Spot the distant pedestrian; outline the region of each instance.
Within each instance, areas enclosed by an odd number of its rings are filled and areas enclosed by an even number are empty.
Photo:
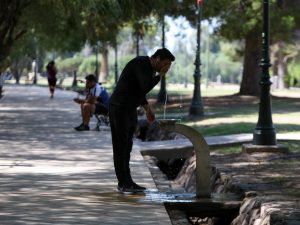
[[[47,64],[46,69],[47,73],[48,85],[50,93],[50,98],[53,99],[56,85],[57,80],[56,76],[57,72],[57,67],[56,69],[55,62],[53,61],[51,61]]]
[[[132,180],[129,162],[133,143],[132,139],[137,123],[137,107],[142,106],[145,110],[147,119],[149,123],[153,123],[155,120],[155,116],[151,109],[145,96],[160,80],[166,74],[175,58],[170,51],[165,48],[157,50],[151,57],[145,56],[140,56],[129,61],[123,70],[110,99],[109,110],[109,116],[111,128],[113,150],[113,154],[115,170],[118,181],[118,191],[125,193],[143,192],[146,188],[137,184]],[[157,76],[156,73],[160,73]]]
[[[3,95],[3,87],[5,83],[5,80],[10,80],[12,78],[12,74],[8,72],[3,72],[5,73],[0,73],[0,99]]]

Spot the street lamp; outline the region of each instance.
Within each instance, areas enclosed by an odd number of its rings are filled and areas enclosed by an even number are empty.
[[[260,66],[262,69],[262,73],[260,85],[261,85],[260,103],[259,106],[259,115],[258,122],[254,131],[253,138],[253,145],[276,145],[276,131],[273,125],[272,119],[271,104],[270,87],[272,83],[270,80],[269,67],[271,67],[269,55],[269,0],[263,0],[263,22],[262,45],[262,57]]]
[[[96,63],[95,68],[96,66],[95,71],[96,80],[98,83],[99,77],[99,63],[98,59],[99,45],[97,41],[95,48],[96,60],[95,65]]]
[[[115,85],[117,84],[118,78],[118,44],[116,39],[115,46]]]
[[[204,114],[203,110],[203,106],[201,96],[201,89],[200,91],[201,85],[200,81],[201,77],[201,72],[200,68],[201,64],[201,60],[200,56],[201,52],[201,8],[202,0],[197,0],[197,46],[195,63],[194,82],[194,90],[193,97],[189,113],[190,116],[201,116]]]
[[[167,98],[166,84],[166,80],[165,76],[163,76],[161,77],[160,86],[160,90],[157,97],[157,102],[163,103],[166,102]],[[162,23],[162,48],[165,48],[165,20],[163,15],[162,17],[162,21],[161,19]]]

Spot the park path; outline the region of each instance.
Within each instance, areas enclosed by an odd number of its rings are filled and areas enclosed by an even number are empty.
[[[72,128],[80,123],[79,107],[71,100],[77,95],[70,91],[57,90],[53,100],[49,99],[48,88],[32,86],[22,86],[6,85],[5,90],[5,95],[0,101],[0,225],[67,224],[120,224],[124,225],[139,224],[171,224],[162,202],[149,199],[148,194],[131,196],[116,193],[116,180],[112,160],[112,151],[110,131],[108,129],[100,132],[77,132]],[[155,192],[155,185],[139,151],[134,150],[132,154],[131,169],[136,182]]]

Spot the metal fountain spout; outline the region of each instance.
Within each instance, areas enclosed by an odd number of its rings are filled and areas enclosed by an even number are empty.
[[[190,140],[194,148],[196,156],[196,198],[206,198],[211,197],[210,182],[211,169],[209,157],[210,156],[209,147],[206,142],[202,135],[193,128],[183,124],[177,123],[176,124],[177,120],[170,119],[166,120],[161,120],[159,121],[161,129],[166,131],[179,133],[183,135]]]

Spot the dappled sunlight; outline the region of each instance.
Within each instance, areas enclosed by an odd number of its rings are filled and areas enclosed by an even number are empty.
[[[48,92],[47,88],[31,87],[20,87],[21,91],[29,90],[20,97],[8,87],[5,98],[1,99],[0,106],[0,195],[1,202],[0,207],[0,218],[1,224],[15,224],[22,223],[30,225],[37,224],[151,224],[171,224],[162,203],[148,200],[144,195],[131,197],[116,193],[117,181],[114,170],[111,139],[109,127],[102,131],[77,132],[72,128],[80,123],[80,114],[78,106],[72,102],[72,93],[59,91],[53,100],[48,100]],[[151,189],[155,187],[151,175],[138,151],[133,151],[131,163],[132,175],[137,183]],[[91,126],[95,125],[91,121]]]
[[[242,123],[244,122],[249,123],[254,123],[258,119],[253,116],[249,117],[237,116],[239,117],[235,116],[234,117],[218,118],[209,118],[199,121],[195,121],[186,123],[187,125],[192,126],[205,126],[223,124]]]
[[[232,115],[224,117],[221,117],[220,115],[216,118],[206,118],[202,120],[184,123],[191,126],[199,126],[214,125],[223,124],[244,123],[257,123],[258,118],[258,114],[256,115],[252,113],[251,115]],[[296,119],[300,116],[298,112],[292,112],[288,113],[281,114],[277,113],[273,113],[272,116],[274,125],[275,123],[280,124],[287,124],[300,125],[300,120]]]

